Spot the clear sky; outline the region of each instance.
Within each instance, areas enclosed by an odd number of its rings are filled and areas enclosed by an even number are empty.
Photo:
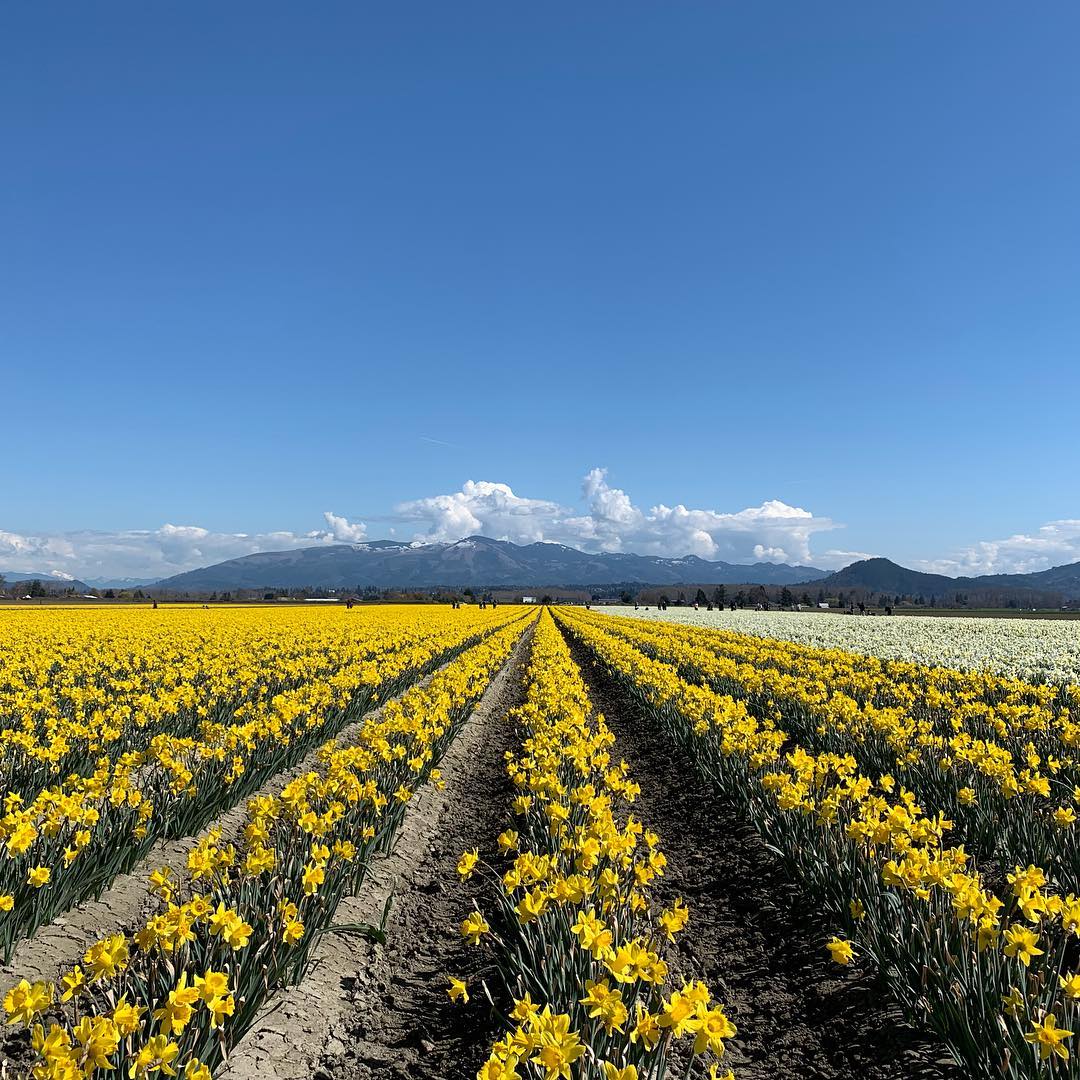
[[[131,2],[41,3],[0,8],[0,374],[6,466],[0,504],[0,567],[148,575],[260,547],[331,539],[449,537],[462,530],[591,546],[838,564],[861,552],[949,570],[1033,568],[1080,559],[1080,63],[1080,9],[1073,3],[587,3]]]

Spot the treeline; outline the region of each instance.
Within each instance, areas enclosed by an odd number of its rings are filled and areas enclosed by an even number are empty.
[[[747,585],[662,586],[641,588],[635,591],[624,590],[619,598],[622,602],[642,605],[699,606],[784,609],[815,608],[823,604],[844,610],[927,609],[989,609],[1017,610],[1024,608],[1056,609],[1068,606],[1061,593],[1050,591],[990,588],[958,590],[951,594],[934,595],[890,593],[862,588],[849,588],[838,592],[814,585],[794,586]],[[601,595],[594,595],[594,600],[602,599]]]

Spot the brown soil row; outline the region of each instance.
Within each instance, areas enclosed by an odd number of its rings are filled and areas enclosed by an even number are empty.
[[[353,944],[355,976],[345,984],[350,1006],[314,1074],[315,1080],[451,1080],[474,1077],[497,1033],[480,984],[493,975],[485,950],[465,945],[457,928],[471,907],[470,886],[460,883],[455,869],[462,850],[478,848],[483,859],[496,858],[496,838],[505,826],[513,789],[505,769],[505,752],[513,747],[513,732],[506,720],[507,711],[522,701],[524,672],[531,637],[529,633],[453,747],[458,755],[444,767],[447,786],[439,813],[426,815],[424,832],[402,837],[396,849],[402,860],[412,860],[411,873],[401,875],[403,888],[394,901],[386,948]],[[472,996],[468,1004],[452,1003],[446,993],[449,974],[468,980]]]
[[[658,833],[669,863],[655,893],[665,903],[682,896],[692,913],[688,928],[680,935],[672,966],[682,978],[703,978],[740,1030],[729,1046],[727,1063],[741,1080],[914,1080],[959,1080],[939,1043],[906,1025],[897,1008],[867,974],[832,964],[824,947],[830,933],[753,830],[700,779],[693,762],[677,752],[584,648],[567,637],[596,704],[616,736],[615,754],[625,757],[641,790],[634,813]]]

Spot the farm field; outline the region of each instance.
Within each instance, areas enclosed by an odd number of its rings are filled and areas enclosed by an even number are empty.
[[[232,1077],[674,1080],[678,1078],[1077,1078],[1080,1022],[1080,687],[928,663],[930,632],[915,625],[909,657],[779,639],[723,628],[640,618],[574,608],[398,606],[354,608],[38,609],[0,612],[0,765],[5,783],[0,888],[5,1077]],[[963,629],[950,627],[941,655],[964,651]],[[878,619],[811,619],[841,626]]]
[[[662,610],[614,606],[597,609],[618,616],[660,620],[785,640],[822,649],[840,649],[890,659],[976,671],[985,670],[1027,680],[1080,683],[1080,623],[1072,619],[979,618],[923,616],[848,616],[838,613],[740,610],[713,610],[679,607]]]

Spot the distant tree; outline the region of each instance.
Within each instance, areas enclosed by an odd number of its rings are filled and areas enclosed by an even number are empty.
[[[620,594],[620,602],[625,605],[631,605],[634,601],[634,596],[627,590],[623,590]]]
[[[789,588],[785,586],[781,591],[780,602],[783,607],[788,608],[793,607],[795,602],[794,597]]]
[[[666,607],[670,602],[668,596],[665,594],[661,594],[658,601],[659,604]]]
[[[29,591],[29,595],[33,597],[43,597],[49,594],[41,581],[35,579],[30,584]]]
[[[932,608],[936,607],[936,596],[932,595],[930,599],[930,607]]]
[[[804,591],[800,598],[800,603],[804,606],[809,607],[812,603],[809,593]]]
[[[698,588],[695,598],[695,603],[702,605],[708,605],[708,598],[705,592],[702,588]]]
[[[548,605],[552,604],[552,597],[548,594],[544,594],[541,599],[541,604]],[[467,589],[466,591],[467,594],[471,595]]]
[[[817,603],[825,603],[826,597],[823,590],[819,588],[817,596]]]
[[[107,588],[104,593],[104,598],[109,599],[116,599],[116,594],[113,588]]]
[[[720,584],[713,590],[713,602],[718,608],[722,608],[725,605],[726,593],[724,585]]]
[[[845,593],[841,592],[838,598],[838,606],[843,609],[846,605],[846,600]]]
[[[747,595],[744,590],[739,590],[734,599],[735,603],[738,608],[741,608],[745,606],[747,602]]]

